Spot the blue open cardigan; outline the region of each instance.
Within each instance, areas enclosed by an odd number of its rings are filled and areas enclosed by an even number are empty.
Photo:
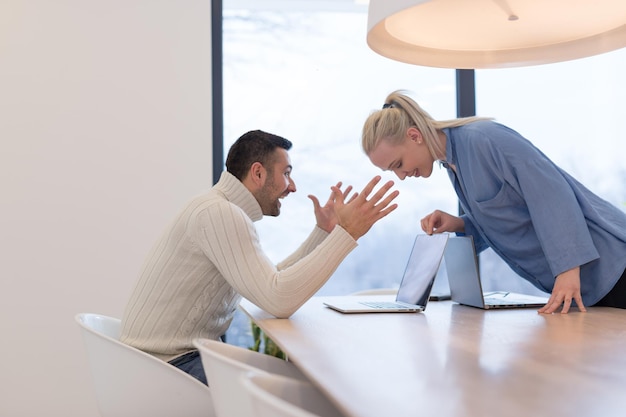
[[[510,128],[492,121],[478,121],[462,126],[443,130],[447,137],[445,165],[464,212],[465,234],[473,236],[478,252],[490,247],[518,274],[543,291],[551,292],[557,275],[576,266],[581,266],[581,293],[585,305],[594,305],[611,290],[626,268],[626,213],[593,193],[555,164],[529,141]],[[456,166],[456,174],[449,166]]]

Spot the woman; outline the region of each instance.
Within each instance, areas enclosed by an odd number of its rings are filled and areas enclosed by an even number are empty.
[[[626,308],[626,213],[594,194],[554,163],[531,143],[514,130],[485,118],[473,117],[442,121],[435,120],[412,99],[399,90],[388,96],[382,109],[371,114],[363,126],[362,146],[372,163],[381,169],[392,171],[402,180],[407,177],[430,177],[435,160],[446,168],[464,213],[459,217],[437,210],[421,219],[421,227],[427,234],[449,232],[473,236],[478,252],[490,247],[518,274],[541,290],[551,293],[548,303],[540,309],[540,313],[568,312],[573,300],[580,311],[586,311],[585,305],[598,305]]]

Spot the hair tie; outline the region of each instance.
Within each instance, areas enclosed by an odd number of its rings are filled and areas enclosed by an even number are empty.
[[[392,107],[393,104],[391,103],[385,103],[382,108],[382,109],[386,109]]]

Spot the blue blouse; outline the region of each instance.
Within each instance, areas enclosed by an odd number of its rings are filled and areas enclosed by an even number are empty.
[[[446,135],[446,167],[464,212],[465,234],[473,237],[478,252],[490,247],[518,274],[543,291],[551,292],[557,275],[576,266],[581,266],[581,291],[584,304],[588,306],[595,304],[611,290],[626,268],[626,213],[593,193],[555,164],[529,141],[508,127],[491,121],[478,121],[467,125],[443,130]],[[456,166],[456,173],[450,168],[449,164]]]

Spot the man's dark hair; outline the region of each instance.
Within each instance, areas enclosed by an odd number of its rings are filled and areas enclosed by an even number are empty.
[[[231,146],[226,159],[226,164],[227,171],[242,181],[249,171],[251,166],[256,162],[260,162],[267,169],[271,171],[275,148],[281,148],[288,150],[292,147],[292,143],[288,140],[282,137],[258,130],[248,132],[243,135]]]

